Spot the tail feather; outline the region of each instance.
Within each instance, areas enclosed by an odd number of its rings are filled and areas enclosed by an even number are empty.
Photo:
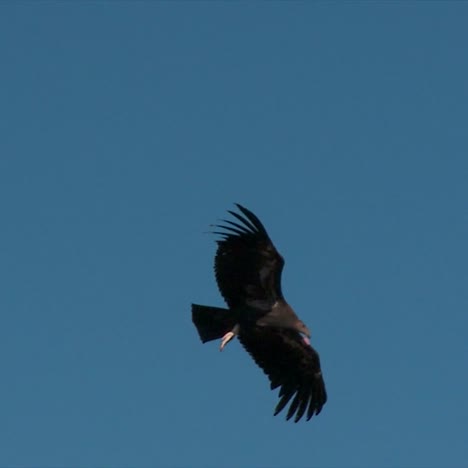
[[[192,304],[192,320],[203,343],[213,340],[221,338],[227,333],[232,330],[236,323],[235,317],[233,316],[232,312],[227,309],[202,305]]]

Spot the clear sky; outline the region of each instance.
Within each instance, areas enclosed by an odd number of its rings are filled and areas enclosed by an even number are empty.
[[[20,2],[0,3],[0,285],[0,466],[83,467],[448,467],[468,465],[468,4],[464,2]],[[216,343],[201,345],[190,319],[190,302],[223,306],[212,272],[215,243],[209,229],[235,202],[243,203],[260,217],[286,261],[282,284],[287,299],[312,331],[312,343],[320,353],[330,400],[316,419],[296,425],[272,414],[278,396],[236,340],[221,354]]]

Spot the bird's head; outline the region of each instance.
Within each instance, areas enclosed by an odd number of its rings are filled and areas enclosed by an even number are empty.
[[[298,320],[296,326],[296,330],[301,334],[303,339],[306,344],[310,345],[310,342],[311,334],[309,330],[305,324],[302,321]]]

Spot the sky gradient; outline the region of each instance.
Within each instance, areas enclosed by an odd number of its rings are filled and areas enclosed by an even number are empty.
[[[1,2],[0,7],[0,211],[1,215],[0,246],[0,466],[133,467],[465,467],[468,459],[468,129],[468,4],[463,2],[174,2],[49,2]],[[278,396],[236,340],[221,354],[214,343],[202,345],[190,320],[190,302],[223,306],[213,275],[214,236],[207,233],[236,201],[257,213],[286,262],[282,283],[285,297],[312,331],[312,344],[319,351],[330,400],[317,418],[296,424],[271,416]]]

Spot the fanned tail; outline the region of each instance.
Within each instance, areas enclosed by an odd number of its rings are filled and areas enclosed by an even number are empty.
[[[192,320],[203,343],[221,338],[232,329],[237,324],[233,313],[227,309],[196,304],[192,304]]]

